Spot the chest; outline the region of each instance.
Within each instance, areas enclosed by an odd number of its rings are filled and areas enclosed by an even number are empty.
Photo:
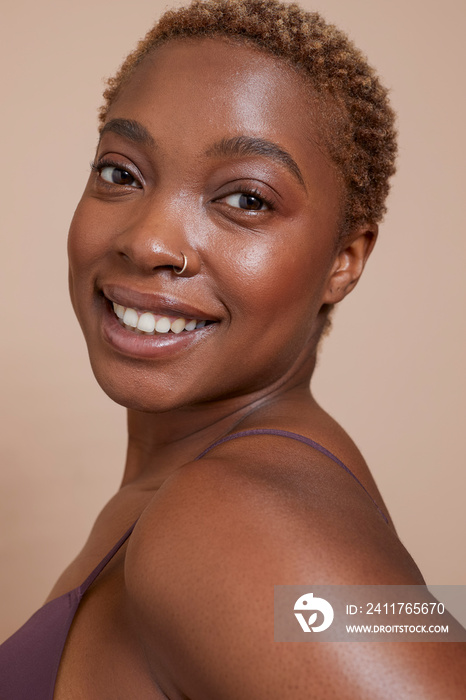
[[[114,557],[85,594],[75,614],[60,661],[53,698],[57,700],[100,700],[106,697],[122,700],[133,697],[143,700],[159,700],[168,698],[157,685],[147,665],[145,654],[137,633],[137,626],[134,621],[131,604],[126,591],[124,580],[125,546]]]
[[[168,696],[159,687],[153,671],[147,664],[145,652],[138,633],[138,626],[131,600],[125,582],[125,568],[127,549],[131,536],[127,527],[137,520],[153,494],[133,492],[127,489],[110,501],[99,516],[88,541],[82,551],[62,575],[51,593],[50,599],[62,595],[82,584],[91,572],[92,581],[80,601],[73,618],[61,657],[55,683],[54,700],[101,700],[108,697],[117,700],[126,700],[133,697],[139,700],[167,700]],[[170,700],[178,700],[176,692],[170,694]],[[118,539],[126,529],[126,533],[118,544]]]

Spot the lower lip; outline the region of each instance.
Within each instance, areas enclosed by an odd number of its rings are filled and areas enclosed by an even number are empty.
[[[150,335],[144,334],[138,334],[125,328],[119,321],[106,300],[105,302],[102,323],[102,329],[104,340],[115,350],[125,355],[137,358],[162,358],[167,357],[186,349],[197,343],[212,332],[214,324],[192,331],[183,331],[178,334],[171,333]]]

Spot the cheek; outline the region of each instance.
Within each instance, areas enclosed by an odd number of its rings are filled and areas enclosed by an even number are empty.
[[[271,366],[283,372],[297,357],[313,335],[317,316],[321,306],[328,268],[332,264],[328,246],[324,246],[314,239],[297,241],[283,236],[281,245],[257,245],[247,248],[235,261],[232,254],[231,265],[227,265],[228,275],[224,275],[220,283],[231,303],[233,327],[240,329],[240,333],[234,336],[237,349],[243,357],[245,351],[252,363],[255,359],[270,371]]]
[[[97,216],[98,206],[94,212],[93,202],[84,196],[78,205],[72,220],[68,236],[68,253],[70,273],[74,283],[80,283],[85,277],[89,278],[94,264],[104,253],[106,244],[108,245],[108,236],[104,226],[110,227],[109,217],[102,218]]]
[[[285,312],[288,316],[304,314],[312,321],[312,317],[319,311],[327,277],[333,260],[332,248],[311,231],[307,228],[306,233],[300,236],[296,236],[296,231],[284,231],[278,242],[275,237],[269,241],[244,248],[235,260],[233,253],[227,265],[231,273],[225,284],[230,288],[237,291],[237,303],[245,313],[263,313],[265,323],[281,312]]]
[[[102,244],[101,237],[96,236],[96,229],[89,214],[87,206],[83,200],[79,203],[72,220],[68,236],[69,286],[70,298],[75,311],[80,321],[80,315],[79,311],[80,301],[86,297],[93,287],[91,272],[95,262],[98,258]]]
[[[70,265],[75,272],[84,264],[89,261],[93,254],[93,238],[91,234],[92,226],[92,220],[90,223],[87,208],[82,199],[74,214],[70,227],[68,238],[68,253]]]

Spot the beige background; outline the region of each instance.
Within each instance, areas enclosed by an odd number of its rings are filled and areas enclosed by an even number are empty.
[[[2,101],[1,192],[2,344],[0,537],[0,640],[8,634],[40,605],[58,574],[79,549],[101,505],[118,486],[124,455],[124,412],[103,394],[92,378],[84,346],[67,297],[65,240],[69,221],[85,182],[96,139],[96,114],[104,77],[110,74],[164,6],[156,0],[20,0],[3,2],[1,38]],[[465,274],[464,187],[465,141],[465,6],[463,0],[393,0],[306,0],[305,5],[341,25],[370,57],[391,89],[399,119],[401,156],[390,207],[377,247],[361,285],[337,313],[334,331],[326,343],[314,385],[318,397],[355,438],[371,466],[403,540],[431,584],[466,584],[464,492],[465,341],[464,322]]]

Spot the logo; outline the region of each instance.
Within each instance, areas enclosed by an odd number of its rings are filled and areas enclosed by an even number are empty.
[[[334,617],[334,612],[330,603],[326,600],[318,597],[314,598],[313,593],[306,593],[297,600],[294,606],[294,611],[299,610],[308,612],[313,611],[317,611],[323,613],[323,622],[318,626],[313,626],[318,617],[317,612],[312,612],[307,621],[301,613],[295,611],[295,616],[304,632],[321,632],[329,628],[333,621]]]

